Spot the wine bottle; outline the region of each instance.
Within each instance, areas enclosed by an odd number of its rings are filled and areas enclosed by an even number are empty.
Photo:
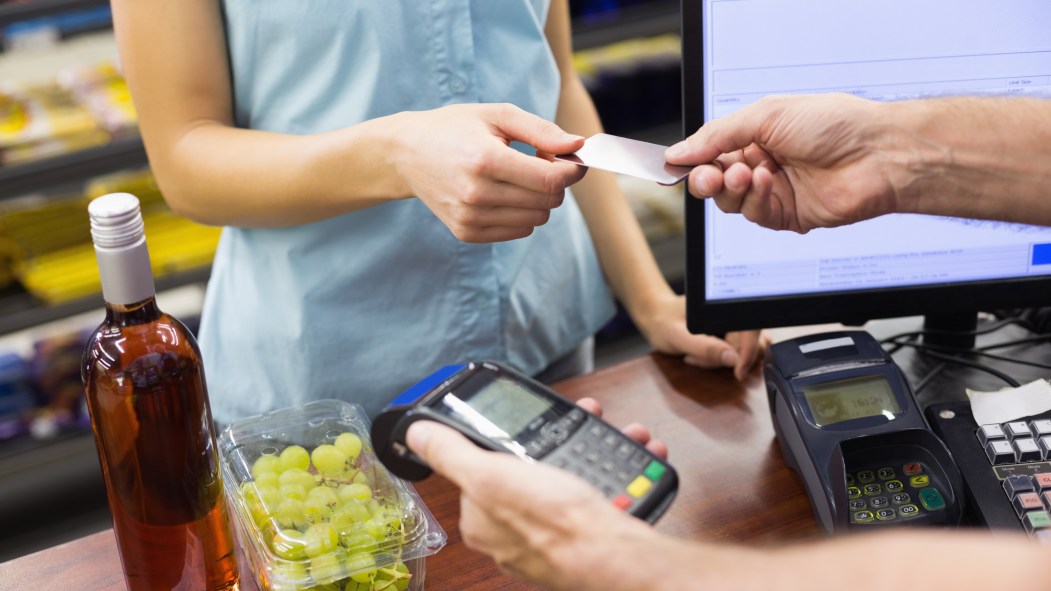
[[[182,590],[192,591],[237,589],[238,576],[233,539],[222,488],[219,460],[199,349],[190,331],[177,319],[159,310],[138,198],[126,193],[113,193],[91,201],[88,211],[106,308],[106,318],[90,337],[82,361],[82,377],[125,578],[130,591]]]

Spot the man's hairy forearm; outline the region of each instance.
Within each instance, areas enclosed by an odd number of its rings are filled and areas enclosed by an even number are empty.
[[[886,104],[887,145],[881,146],[899,171],[897,186],[900,207],[905,211],[1051,225],[1051,124],[1051,102],[1038,99],[1010,98],[951,98]]]

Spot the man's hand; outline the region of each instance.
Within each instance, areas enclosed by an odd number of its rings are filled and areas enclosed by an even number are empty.
[[[616,564],[605,564],[613,547],[609,541],[645,540],[653,536],[652,530],[642,522],[618,510],[591,485],[568,472],[543,463],[529,464],[512,455],[484,451],[450,428],[433,422],[421,421],[411,425],[406,436],[409,447],[437,472],[455,483],[462,490],[460,531],[467,547],[490,556],[505,571],[514,576],[540,584],[546,589],[602,589],[604,579],[594,568],[617,569]],[[663,443],[651,440],[645,428],[635,425],[624,431],[663,457],[668,450]],[[593,400],[583,400],[580,405],[591,412],[601,410]]]
[[[466,242],[483,243],[512,240],[530,235],[534,228],[548,222],[550,210],[562,205],[565,188],[582,179],[587,169],[573,164],[525,155],[509,145],[514,140],[534,147],[541,153],[556,154],[574,152],[583,145],[584,138],[566,133],[555,124],[508,104],[464,104],[447,106],[434,110],[403,114],[399,119],[399,148],[393,152],[394,168],[406,185],[407,192],[420,198],[457,238]]]
[[[897,211],[897,198],[888,145],[897,136],[879,114],[885,105],[842,94],[814,96],[767,97],[731,115],[709,122],[690,137],[668,149],[665,156],[670,164],[699,165],[689,176],[689,191],[698,198],[713,197],[721,211],[743,214],[747,219],[770,228],[805,233],[814,228],[839,226]]]

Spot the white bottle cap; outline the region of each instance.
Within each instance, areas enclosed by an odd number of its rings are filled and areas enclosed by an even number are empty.
[[[113,304],[128,305],[141,302],[155,295],[155,287],[145,237],[144,225],[138,199],[129,193],[113,193],[96,198],[88,206],[92,238],[94,243],[105,302]]]

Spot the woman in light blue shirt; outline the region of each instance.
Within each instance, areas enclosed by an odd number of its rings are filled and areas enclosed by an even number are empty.
[[[631,210],[610,175],[562,163],[533,155],[574,151],[602,125],[573,68],[567,0],[473,0],[390,1],[340,0],[113,0],[114,20],[119,47],[153,169],[168,202],[177,212],[204,223],[225,226],[207,292],[200,335],[215,418],[222,422],[319,398],[342,398],[362,404],[371,415],[410,384],[442,365],[486,358],[503,360],[534,376],[577,350],[614,314],[608,284],[654,347],[705,367],[729,366],[741,377],[752,367],[761,350],[758,332],[729,334],[726,340],[686,332],[684,303],[662,278]]]

